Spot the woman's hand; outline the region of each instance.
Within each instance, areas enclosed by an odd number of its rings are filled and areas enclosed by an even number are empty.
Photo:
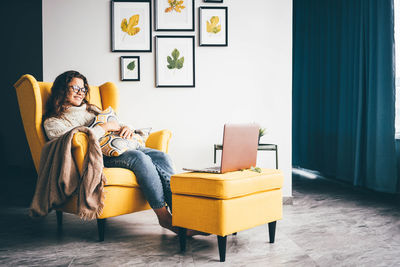
[[[119,122],[114,121],[111,121],[107,122],[99,125],[107,132],[111,131],[115,131],[117,132],[121,130],[121,126],[117,123]]]
[[[125,139],[132,139],[134,132],[135,131],[132,131],[129,127],[125,126],[124,126],[120,128],[119,136]]]

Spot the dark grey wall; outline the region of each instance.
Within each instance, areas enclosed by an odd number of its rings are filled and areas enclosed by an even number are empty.
[[[19,0],[5,2],[0,9],[1,44],[1,73],[0,80],[1,88],[2,120],[0,130],[0,145],[1,149],[0,158],[1,175],[0,176],[0,199],[3,202],[14,203],[26,205],[30,202],[33,192],[36,180],[36,174],[23,128],[20,116],[18,104],[15,91],[13,84],[24,74],[32,74],[37,80],[42,80],[43,76],[42,37],[42,0]]]

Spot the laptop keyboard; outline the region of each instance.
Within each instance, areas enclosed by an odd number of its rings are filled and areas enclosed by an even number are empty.
[[[214,167],[215,166],[211,167],[208,167],[196,169],[197,168],[183,168],[183,170],[195,172],[199,172],[214,173],[220,173],[220,169],[222,169],[218,166]]]
[[[205,168],[206,170],[215,171],[220,171],[221,167],[220,166],[217,166],[213,167],[209,167]]]

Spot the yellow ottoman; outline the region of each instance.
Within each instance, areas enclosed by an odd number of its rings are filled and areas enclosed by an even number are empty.
[[[220,262],[225,261],[226,247],[226,236],[260,225],[268,223],[270,243],[274,243],[276,221],[282,218],[282,195],[283,175],[280,170],[270,169],[262,169],[261,173],[248,170],[232,172],[222,174],[200,173],[190,172],[173,175],[171,179],[172,201],[172,222],[174,226],[180,227],[179,235],[181,251],[185,251],[186,241],[186,229],[191,229],[217,235],[220,258]]]

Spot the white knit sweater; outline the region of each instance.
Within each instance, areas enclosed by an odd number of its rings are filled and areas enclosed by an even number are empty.
[[[47,136],[49,140],[59,137],[63,135],[71,130],[76,127],[81,126],[88,126],[92,121],[96,115],[86,110],[86,103],[78,107],[74,106],[69,107],[62,116],[61,118],[52,117],[45,120],[43,125]],[[92,130],[97,138],[98,139],[104,135],[105,133],[104,129],[98,125],[94,127],[93,126]]]

